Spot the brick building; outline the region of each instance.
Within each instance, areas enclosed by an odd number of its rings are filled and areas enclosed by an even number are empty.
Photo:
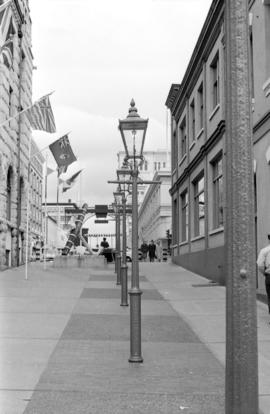
[[[226,127],[225,126],[225,49],[224,16],[224,0],[214,0],[211,6],[181,83],[172,85],[167,98],[166,105],[171,111],[172,177],[171,195],[172,199],[172,253],[174,262],[200,274],[223,283],[226,278],[224,262],[224,216],[225,196],[224,192]],[[254,189],[256,204],[256,213],[254,218],[256,229],[257,249],[254,253],[254,261],[259,249],[267,243],[266,233],[270,233],[270,218],[269,214],[270,196],[269,188],[270,172],[270,12],[270,2],[266,0],[249,0],[250,75],[252,82],[252,104],[254,171]],[[263,279],[258,274],[258,289],[264,290]]]

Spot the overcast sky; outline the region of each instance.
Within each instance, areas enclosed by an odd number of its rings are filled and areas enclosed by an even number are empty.
[[[32,49],[34,56],[34,64],[37,68],[33,73],[33,97],[34,101],[50,91],[55,91],[51,98],[57,129],[57,135],[34,131],[33,135],[41,149],[45,147],[62,135],[70,131],[70,143],[79,161],[70,166],[64,179],[83,167],[81,200],[91,205],[112,203],[113,186],[106,182],[115,178],[117,165],[117,151],[124,149],[118,129],[118,119],[126,117],[131,99],[134,97],[140,116],[150,119],[144,149],[166,148],[166,109],[164,104],[172,82],[180,84],[211,3],[209,0],[30,0],[32,24]],[[70,198],[75,202],[79,197],[80,180],[74,188],[60,195],[60,202]],[[56,201],[56,174],[51,174],[49,181],[49,201]],[[50,167],[55,167],[54,159],[49,158]]]

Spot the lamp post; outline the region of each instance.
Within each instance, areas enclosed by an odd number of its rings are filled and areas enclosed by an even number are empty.
[[[226,298],[226,388],[225,410],[227,414],[258,414],[258,363],[257,340],[256,295],[255,239],[252,155],[251,97],[250,88],[248,29],[248,2],[244,0],[225,0],[226,52],[226,208],[226,243],[227,265]]]
[[[128,282],[127,284],[128,276],[128,267],[126,261],[126,203],[127,199],[126,196],[126,192],[128,192],[127,184],[125,182],[126,177],[130,178],[131,171],[126,164],[123,164],[122,169],[118,169],[117,172],[118,180],[121,181],[120,187],[122,194],[122,224],[123,242],[122,246],[123,248],[122,253],[121,276],[121,306],[128,306],[128,292],[127,288]]]
[[[117,191],[112,194],[114,194],[116,210],[116,244],[115,261],[117,277],[117,285],[121,285],[121,256],[120,252],[121,248],[120,237],[120,214],[119,209],[121,202],[122,198],[122,194],[120,191],[119,186],[117,190]]]
[[[133,98],[130,105],[129,113],[125,119],[119,121],[119,128],[125,149],[127,160],[132,160],[132,168],[131,172],[132,182],[132,261],[131,284],[131,289],[129,290],[130,300],[130,353],[129,362],[139,363],[143,362],[141,351],[141,298],[142,292],[139,286],[139,274],[138,251],[138,206],[137,183],[139,170],[138,169],[138,159],[140,162],[143,158],[143,150],[146,132],[148,123],[148,119],[143,119],[139,116]]]

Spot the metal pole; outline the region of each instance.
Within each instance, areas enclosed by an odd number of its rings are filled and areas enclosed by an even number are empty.
[[[129,362],[143,362],[141,351],[141,298],[142,292],[139,287],[139,274],[138,251],[138,199],[137,190],[138,168],[137,163],[134,159],[134,168],[132,172],[132,262],[131,285],[131,289],[129,290],[130,300],[130,353]]]
[[[258,364],[256,314],[256,287],[254,206],[253,185],[252,150],[251,104],[248,39],[248,2],[244,0],[226,0],[225,6],[226,24],[226,185],[226,223],[225,227],[227,271],[226,312],[226,414],[258,414]]]
[[[122,257],[121,274],[121,306],[128,306],[128,301],[127,280],[127,275],[128,267],[126,263],[126,200],[125,193],[123,193],[122,197],[123,215],[122,219],[123,245]]]
[[[121,265],[120,246],[120,216],[119,207],[117,203],[116,206],[116,259],[115,257],[116,263],[117,282],[117,286],[121,284]]]

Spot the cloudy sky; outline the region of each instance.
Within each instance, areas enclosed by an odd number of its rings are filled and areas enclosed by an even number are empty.
[[[33,134],[40,148],[45,147],[62,135],[70,131],[70,142],[79,162],[72,164],[64,178],[83,168],[82,180],[78,182],[72,190],[60,195],[60,202],[70,198],[74,201],[82,200],[90,205],[112,203],[113,186],[106,182],[115,178],[117,165],[117,152],[123,148],[118,128],[118,119],[127,115],[131,98],[134,98],[140,115],[150,119],[144,148],[153,150],[166,147],[166,110],[164,105],[171,83],[180,83],[211,3],[209,0],[47,0],[29,0],[32,20],[32,49],[34,56],[34,64],[37,68],[33,73],[33,96],[34,100],[51,91],[55,91],[51,98],[57,129],[57,135],[34,131]],[[56,173],[49,177],[49,201],[56,201]],[[55,162],[50,156],[49,165],[54,168]]]

